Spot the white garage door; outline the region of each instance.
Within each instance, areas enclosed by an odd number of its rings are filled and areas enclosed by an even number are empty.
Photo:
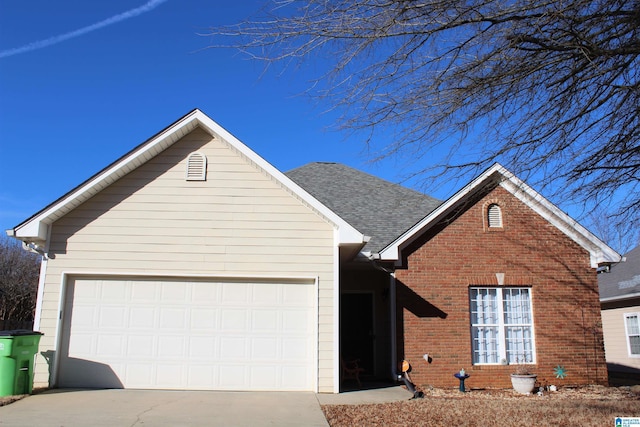
[[[85,279],[70,280],[67,286],[59,364],[58,384],[62,387],[116,387],[154,389],[227,390],[315,390],[315,286],[311,283],[234,282],[206,282],[202,281]]]

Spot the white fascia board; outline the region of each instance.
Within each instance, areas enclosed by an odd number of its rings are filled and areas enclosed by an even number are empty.
[[[537,192],[498,163],[496,163],[468,184],[426,217],[381,251],[380,256],[382,260],[395,261],[400,261],[400,250],[414,239],[420,235],[459,202],[478,188],[493,175],[497,173],[501,175],[500,185],[540,215],[590,253],[591,268],[595,268],[604,263],[616,263],[622,261],[622,256],[599,239],[576,221],[562,211]]]
[[[437,222],[436,220],[456,206],[459,202],[472,192],[494,173],[503,167],[497,163],[469,183],[411,228],[405,232],[394,241],[380,251],[380,259],[387,261],[400,261],[400,248],[405,246],[419,236],[431,226]]]
[[[337,232],[338,245],[364,244],[367,240],[364,235],[315,198],[280,171],[235,137],[203,113],[198,110],[198,119],[203,127],[208,128],[210,132],[213,132],[229,143],[251,161],[280,183],[291,192],[332,223],[337,228]]]
[[[330,221],[338,230],[338,244],[364,244],[365,240],[362,234],[296,184],[201,111],[196,109],[163,130],[103,170],[14,229],[14,237],[23,240],[36,240],[44,242],[46,238],[48,226],[56,220],[87,200],[92,196],[161,152],[200,125],[206,131],[213,135],[217,135],[229,143],[250,160],[279,182],[286,188]]]
[[[608,264],[621,262],[623,257],[588,230],[533,189],[504,168],[503,167],[501,172],[505,178],[499,184],[517,198],[528,206],[578,244],[590,253],[591,268],[596,268],[601,264]]]
[[[34,240],[45,241],[49,225],[67,213],[87,200],[92,196],[153,157],[195,128],[197,123],[198,109],[190,113],[136,148],[71,191],[42,210],[31,218],[14,228],[14,237],[23,240]]]
[[[636,292],[636,293],[629,294],[612,297],[600,298],[600,302],[602,303],[613,302],[622,301],[631,299],[640,298],[640,292]]]
[[[45,242],[48,234],[48,224],[42,221],[31,220],[21,226],[22,227],[17,228],[11,237],[14,237],[21,240],[25,240],[32,239],[39,242]]]

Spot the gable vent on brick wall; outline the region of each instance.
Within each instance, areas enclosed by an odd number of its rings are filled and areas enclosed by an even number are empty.
[[[501,207],[496,204],[491,204],[488,208],[488,224],[490,228],[498,228],[503,227]]]
[[[206,156],[198,152],[194,152],[189,155],[187,160],[186,181],[202,181],[206,180],[206,169],[207,163]]]

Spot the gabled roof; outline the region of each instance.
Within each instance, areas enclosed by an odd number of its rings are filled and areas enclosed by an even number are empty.
[[[606,302],[623,300],[633,298],[640,298],[640,245],[625,255],[626,261],[612,266],[609,273],[602,273],[598,275],[600,298],[600,302]]]
[[[595,268],[602,264],[608,264],[620,262],[621,256],[590,232],[502,166],[496,163],[443,203],[428,215],[380,251],[380,259],[399,262],[401,251],[417,238],[448,215],[453,212],[488,186],[497,185],[502,187],[561,231],[590,253],[591,259],[591,266]]]
[[[305,165],[287,172],[286,175],[345,220],[371,238],[363,250],[377,252],[439,205],[441,201],[421,193],[376,177],[341,164],[317,162]]]
[[[7,230],[7,234],[28,243],[44,246],[48,237],[48,229],[51,224],[99,192],[163,151],[190,132],[199,127],[212,135],[216,135],[231,145],[249,160],[270,175],[294,196],[323,216],[336,227],[338,244],[360,246],[366,242],[365,236],[299,186],[198,109],[195,109],[155,135],[81,184],[11,230]]]

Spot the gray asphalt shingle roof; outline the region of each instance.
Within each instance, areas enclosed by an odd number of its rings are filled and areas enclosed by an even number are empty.
[[[609,273],[602,273],[598,275],[599,289],[601,299],[616,298],[622,299],[633,294],[640,294],[640,245],[625,255],[626,261],[612,266]]]
[[[362,233],[371,237],[364,250],[376,252],[383,248],[441,204],[441,201],[421,193],[338,163],[315,162],[289,171],[286,175],[317,199]]]

